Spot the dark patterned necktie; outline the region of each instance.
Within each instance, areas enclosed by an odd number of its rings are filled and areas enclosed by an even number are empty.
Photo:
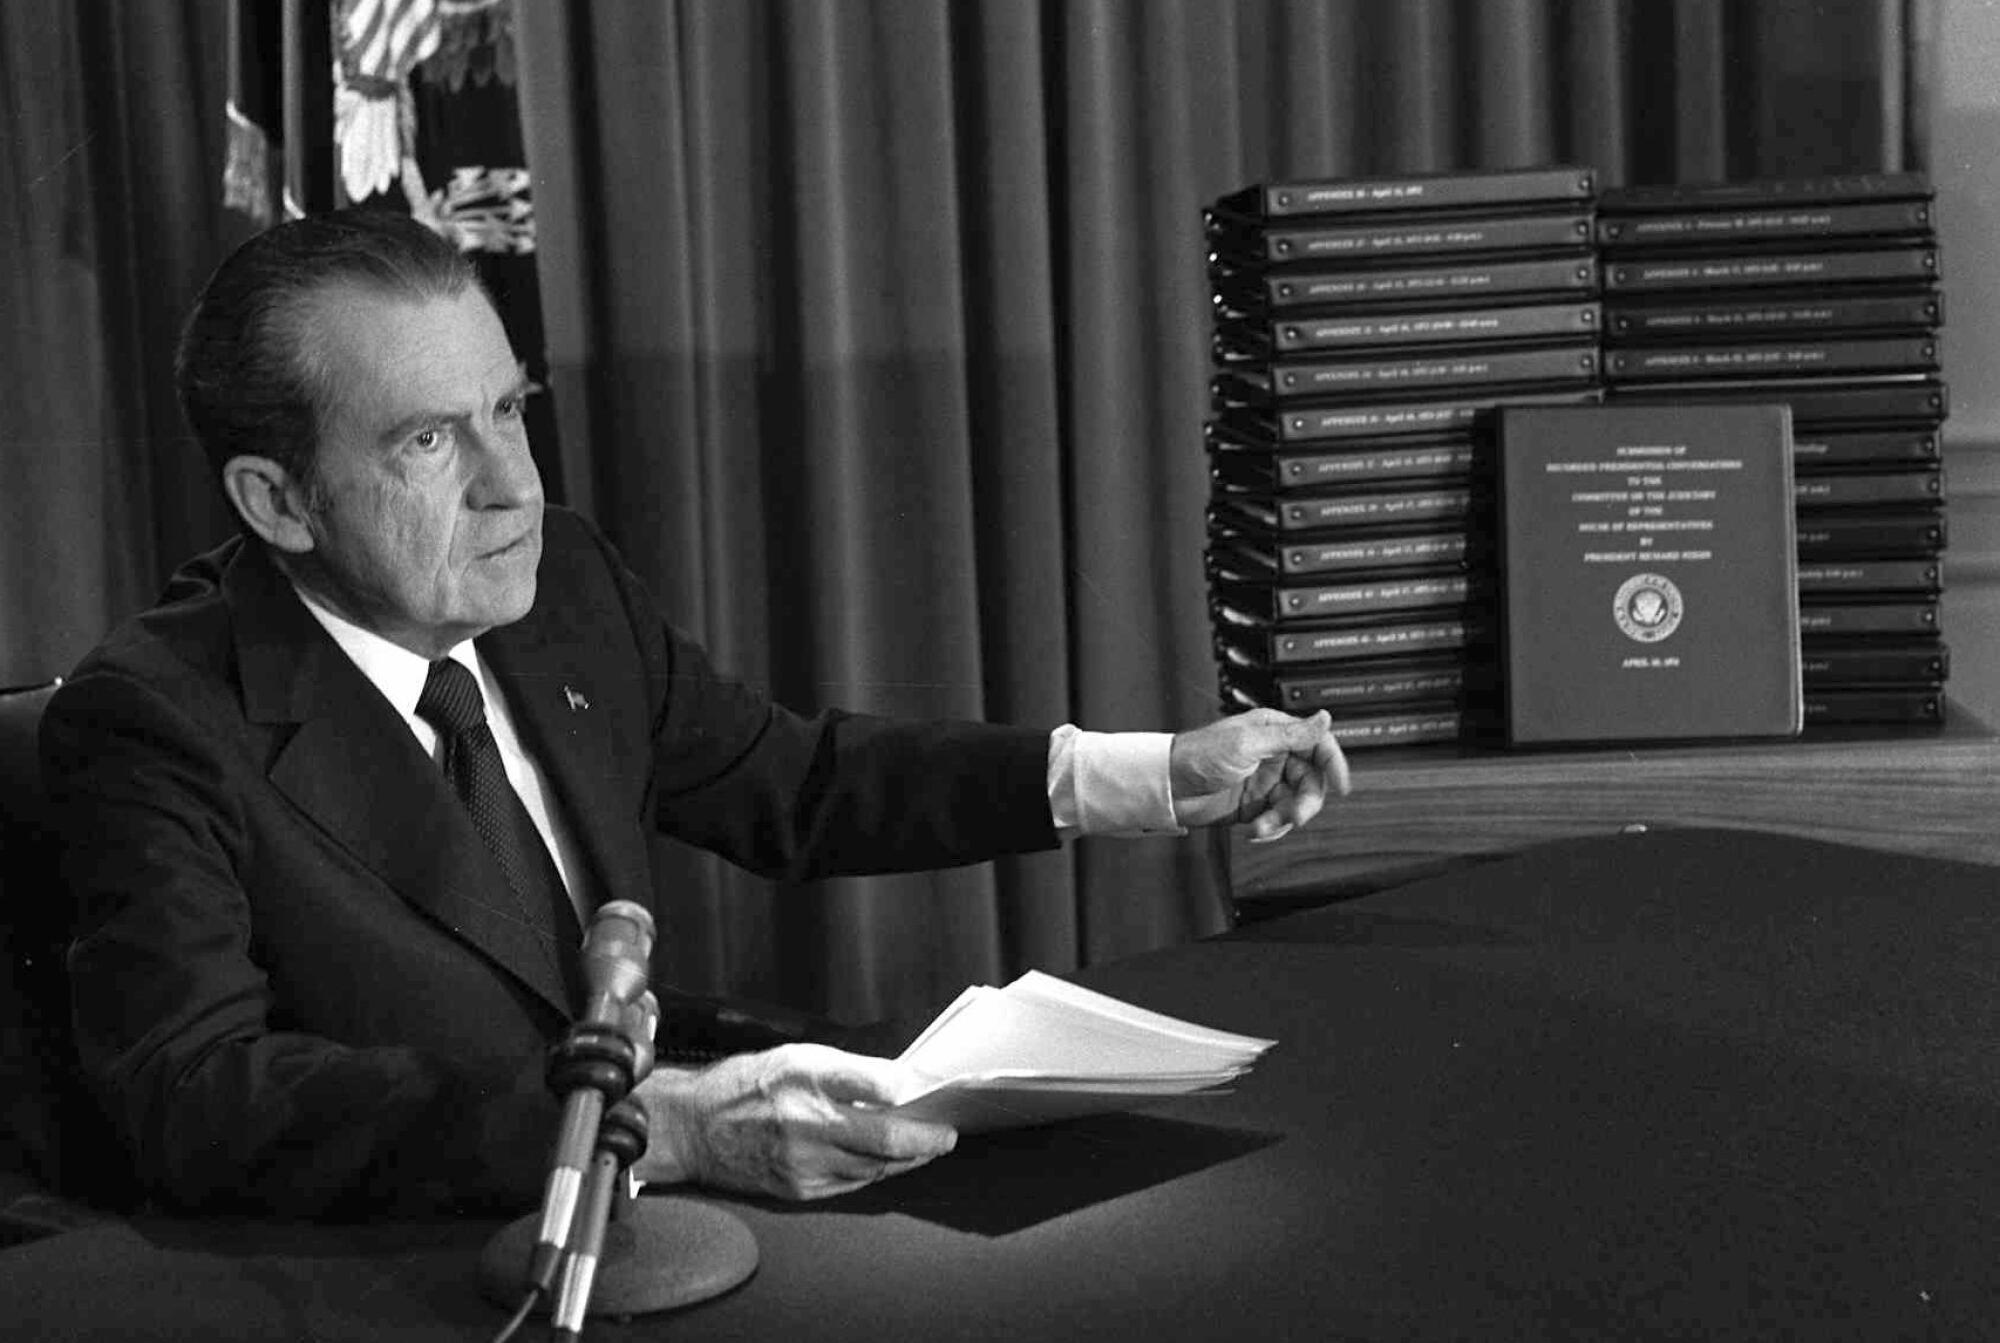
[[[461,664],[448,658],[432,662],[416,713],[438,729],[443,747],[443,768],[485,843],[498,859],[510,885],[517,910],[548,949],[567,984],[572,981],[582,933],[576,912],[548,849],[519,796],[508,780],[475,676]]]

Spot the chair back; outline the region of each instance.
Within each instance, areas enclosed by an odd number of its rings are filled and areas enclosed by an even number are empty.
[[[5,804],[4,816],[16,816],[16,804],[34,809],[38,817],[45,808],[36,744],[40,719],[60,680],[34,686],[0,690],[0,802]]]
[[[60,682],[0,691],[0,1171],[29,1178],[48,1191],[103,1202],[122,1202],[130,1171],[99,1110],[80,1085],[70,1022],[65,961],[72,911],[62,883],[48,796],[41,781],[37,740],[41,717]]]

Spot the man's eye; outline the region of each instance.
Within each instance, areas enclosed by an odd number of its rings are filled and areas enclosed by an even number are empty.
[[[429,453],[434,452],[446,444],[448,440],[448,431],[444,428],[435,426],[419,430],[411,436],[410,443],[418,452]]]
[[[496,406],[496,414],[501,418],[514,418],[522,414],[524,407],[524,398],[519,395],[511,395],[501,399]]]

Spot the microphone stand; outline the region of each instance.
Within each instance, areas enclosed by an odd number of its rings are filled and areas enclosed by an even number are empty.
[[[625,901],[606,906],[586,943],[586,956],[596,947],[599,930],[622,918],[635,936],[621,944],[615,931],[606,933],[600,961],[614,962],[618,981],[595,994],[587,1015],[551,1053],[548,1083],[566,1103],[544,1210],[515,1219],[488,1240],[478,1264],[481,1290],[494,1303],[518,1311],[516,1324],[538,1303],[549,1309],[558,1339],[576,1340],[587,1314],[620,1317],[666,1310],[712,1298],[737,1286],[755,1271],[759,1253],[749,1229],[737,1216],[719,1207],[684,1197],[639,1196],[625,1174],[646,1148],[650,1124],[642,1101],[630,1091],[652,1070],[658,1010],[654,995],[644,989],[643,961],[650,952],[652,923],[644,910]]]
[[[562,1343],[578,1343],[591,1300],[620,1177],[646,1148],[647,1116],[635,1098],[628,1096],[606,1113],[600,1125],[595,1151],[578,1212],[578,1227],[573,1244],[566,1255],[551,1312],[555,1338]]]
[[[580,1338],[585,1315],[625,1317],[682,1307],[723,1294],[747,1279],[757,1266],[758,1250],[746,1224],[726,1209],[680,1196],[638,1196],[624,1174],[646,1147],[647,1117],[639,1098],[629,1097],[606,1114],[578,1218],[581,1225],[564,1264],[551,1312],[555,1338],[571,1343]]]
[[[629,1094],[604,1113],[553,1293],[540,1292],[560,1339],[576,1339],[585,1315],[624,1317],[673,1309],[717,1297],[745,1281],[756,1269],[760,1253],[745,1222],[725,1208],[683,1196],[638,1194],[624,1174],[647,1146],[648,1120],[641,1098]],[[539,1253],[540,1214],[528,1214],[509,1223],[488,1240],[479,1260],[480,1287],[489,1300],[504,1308],[517,1308],[528,1285],[522,1266]]]

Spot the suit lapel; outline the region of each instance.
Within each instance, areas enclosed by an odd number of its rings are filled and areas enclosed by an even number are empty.
[[[532,614],[527,620],[493,631],[478,644],[504,687],[517,728],[551,781],[570,830],[587,855],[597,901],[632,900],[651,910],[654,902],[643,834],[637,831],[636,800],[641,791],[618,767],[629,755],[631,743],[617,740],[612,687],[600,683],[579,655],[589,644],[584,639],[552,638],[545,623]]]
[[[396,712],[316,622],[259,548],[248,545],[224,576],[223,589],[234,615],[246,713],[254,723],[297,724],[270,764],[270,781],[331,837],[406,899],[532,989],[564,1017],[571,1012],[559,969],[534,929],[523,922],[501,869],[440,773]]]

